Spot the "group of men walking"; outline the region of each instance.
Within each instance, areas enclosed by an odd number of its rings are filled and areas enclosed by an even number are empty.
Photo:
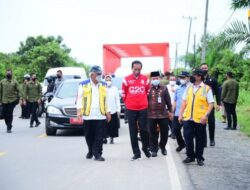
[[[227,72],[227,78],[222,87],[222,92],[220,96],[217,80],[208,75],[208,68],[207,64],[202,64],[200,68],[195,69],[191,74],[186,71],[182,71],[178,77],[180,82],[180,86],[176,87],[174,76],[169,87],[161,82],[162,77],[159,71],[152,71],[149,78],[141,73],[142,65],[141,61],[133,61],[131,65],[132,73],[124,78],[122,84],[122,97],[126,107],[131,145],[133,154],[131,161],[137,160],[142,157],[138,141],[138,133],[140,134],[142,145],[142,150],[147,158],[157,156],[159,149],[163,155],[167,155],[166,145],[168,140],[169,125],[171,128],[171,132],[176,138],[178,146],[175,151],[179,152],[185,148],[187,157],[183,162],[187,164],[197,160],[197,164],[201,166],[205,164],[203,155],[204,149],[207,145],[206,126],[208,122],[209,132],[210,146],[215,146],[215,136],[214,95],[216,98],[217,104],[216,109],[218,110],[222,103],[225,107],[228,120],[227,129],[236,129],[237,125],[237,118],[235,109],[239,92],[239,84],[234,80],[231,72]],[[98,66],[92,66],[89,73],[89,79],[82,81],[79,85],[76,104],[77,106],[77,116],[79,120],[82,120],[85,127],[85,136],[88,147],[87,160],[93,157],[98,161],[103,161],[106,159],[102,156],[103,150],[104,127],[108,126],[113,129],[110,142],[113,143],[113,138],[118,136],[118,131],[120,106],[118,90],[112,87],[112,76],[106,76],[104,82],[102,76],[102,69]],[[13,117],[13,111],[18,102],[22,105],[22,118],[30,118],[30,128],[35,122],[35,127],[40,125],[36,112],[38,106],[41,102],[42,88],[35,75],[37,74],[25,75],[22,87],[20,88],[17,81],[12,77],[12,70],[6,71],[6,78],[0,81],[0,103],[3,108],[4,117],[7,128],[7,132],[11,133]],[[58,87],[63,80],[60,69],[57,73],[57,81],[48,85],[48,90],[53,91]],[[183,129],[184,139],[181,130],[183,125]],[[232,126],[231,115],[233,119],[233,128]],[[54,89],[49,85],[54,85]]]
[[[214,96],[216,96],[218,110],[222,100],[225,101],[225,95],[220,98],[218,91],[218,85],[216,80],[208,75],[208,68],[207,64],[202,64],[200,68],[196,69],[190,74],[184,70],[179,76],[180,81],[180,85],[175,91],[172,102],[168,88],[161,83],[161,74],[157,71],[150,72],[150,79],[146,76],[141,74],[142,64],[140,61],[133,61],[131,66],[132,70],[132,74],[124,77],[122,85],[122,97],[126,107],[131,145],[133,154],[131,161],[139,159],[142,157],[138,141],[138,133],[140,134],[142,145],[142,150],[147,158],[157,156],[159,149],[163,155],[167,155],[166,145],[168,140],[168,126],[172,125],[172,132],[175,136],[177,140],[178,146],[176,150],[178,152],[185,148],[187,156],[183,163],[190,163],[196,160],[198,165],[202,166],[204,163],[203,150],[207,146],[206,133],[206,125],[208,122],[209,128],[209,132],[210,146],[215,146],[215,142],[214,138],[215,134]],[[108,95],[105,83],[101,80],[102,72],[100,66],[93,66],[90,70],[90,79],[82,82],[79,87],[77,100],[78,118],[83,119],[86,130],[86,140],[89,151],[85,157],[89,159],[94,156],[95,160],[102,161],[106,160],[102,156],[103,130],[106,125],[111,119],[109,107],[107,101]],[[222,94],[227,94],[232,92],[224,90]],[[184,140],[181,130],[184,125]],[[195,139],[195,149],[194,146],[194,137]]]
[[[42,87],[37,78],[35,73],[30,74],[25,74],[21,86],[13,76],[12,70],[6,70],[6,77],[0,81],[0,106],[2,106],[2,117],[5,121],[7,128],[7,133],[11,133],[13,125],[12,126],[13,120],[13,112],[16,105],[20,104],[22,110],[20,118],[26,119],[30,119],[30,128],[38,127],[41,123],[38,118],[37,111],[38,107],[41,103],[42,91]],[[62,73],[59,69],[56,74],[60,75],[56,81],[53,85],[53,91],[60,85]],[[48,87],[48,89],[50,88],[52,87]]]

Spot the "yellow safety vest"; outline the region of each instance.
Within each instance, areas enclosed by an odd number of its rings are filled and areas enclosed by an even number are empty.
[[[207,94],[210,89],[210,87],[204,84],[202,84],[202,85],[194,94],[193,87],[193,86],[188,87],[187,92],[186,103],[186,107],[183,114],[183,119],[186,120],[192,120],[197,123],[200,123],[200,119],[205,115],[208,109],[209,105],[209,104],[207,101]]]
[[[89,116],[91,107],[92,95],[92,90],[90,81],[86,81],[88,82],[82,83],[83,92],[82,103],[83,106],[81,110],[81,114],[85,116]],[[99,97],[100,111],[102,115],[106,115],[107,111],[106,96],[107,96],[106,87],[104,84],[105,83],[100,82],[98,86],[99,92]],[[95,103],[97,103],[96,101]]]

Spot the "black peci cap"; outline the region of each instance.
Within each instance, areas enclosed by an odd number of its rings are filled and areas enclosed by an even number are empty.
[[[154,71],[150,73],[150,77],[156,77],[160,76],[160,72],[158,71]]]

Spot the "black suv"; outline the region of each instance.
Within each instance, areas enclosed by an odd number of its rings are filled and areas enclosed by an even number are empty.
[[[68,79],[70,80],[66,80],[61,84],[46,108],[46,120],[45,125],[46,133],[48,136],[52,135],[56,135],[57,128],[58,129],[83,129],[83,125],[81,124],[73,124],[72,125],[71,120],[76,118],[77,114],[76,101],[79,84],[82,80],[76,79]]]

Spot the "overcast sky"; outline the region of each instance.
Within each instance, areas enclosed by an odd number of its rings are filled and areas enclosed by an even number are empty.
[[[102,44],[127,43],[169,42],[170,42],[171,59],[174,58],[175,47],[174,42],[179,42],[179,54],[185,54],[187,43],[187,37],[189,22],[187,19],[183,19],[183,16],[196,17],[192,26],[190,46],[190,52],[192,52],[194,32],[196,34],[198,42],[203,32],[205,6],[206,0],[112,0],[0,0],[0,52],[8,53],[17,51],[21,41],[25,41],[28,36],[47,35],[60,35],[64,38],[64,42],[68,47],[72,49],[71,56],[82,62],[89,64],[97,64],[102,65]],[[233,15],[230,9],[230,0],[209,0],[209,11],[208,32],[217,33],[222,30],[228,18],[232,15],[228,24],[237,19],[247,22],[247,10],[242,10],[236,11]]]

